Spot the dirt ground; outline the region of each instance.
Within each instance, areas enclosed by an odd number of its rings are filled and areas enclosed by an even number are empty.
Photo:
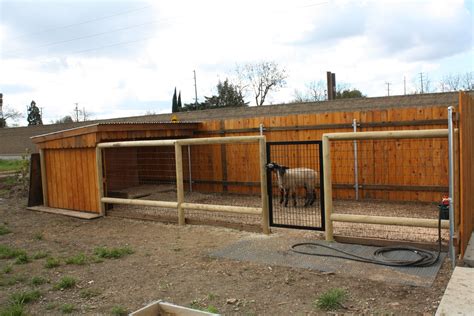
[[[76,314],[110,315],[114,307],[121,306],[128,311],[134,311],[152,301],[159,299],[188,307],[211,308],[225,315],[313,315],[331,313],[319,309],[313,304],[319,295],[335,287],[346,290],[347,297],[336,313],[359,314],[423,314],[430,315],[435,312],[451,274],[449,263],[444,263],[433,285],[429,288],[398,285],[300,269],[212,258],[207,255],[212,251],[224,247],[243,238],[264,238],[260,234],[215,227],[187,225],[183,227],[153,222],[108,217],[89,221],[25,210],[26,199],[4,191],[0,198],[0,223],[12,232],[0,236],[0,245],[24,249],[30,256],[41,251],[61,260],[61,266],[49,269],[44,267],[47,258],[37,259],[25,264],[15,264],[13,259],[0,259],[0,311],[7,306],[11,293],[35,289],[41,292],[40,299],[26,305],[27,313],[34,315],[62,314],[61,305],[72,303]],[[65,259],[83,253],[91,258],[95,248],[100,246],[113,247],[130,247],[134,253],[118,259],[91,260],[85,265],[65,264]],[[54,290],[53,286],[64,276],[72,276],[78,281],[72,289]],[[299,236],[321,238],[319,233],[280,229],[273,233],[293,237]],[[49,281],[41,285],[33,286],[30,281],[35,276],[40,276]],[[15,278],[17,283],[6,282]],[[86,290],[94,295],[84,295]],[[366,271],[370,274],[370,264]],[[10,265],[11,271],[5,272]]]

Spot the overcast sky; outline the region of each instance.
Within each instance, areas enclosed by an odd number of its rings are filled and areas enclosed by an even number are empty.
[[[181,91],[184,104],[194,101],[193,69],[197,75],[197,93],[200,101],[214,93],[217,82],[231,76],[237,64],[274,61],[288,71],[287,86],[269,97],[267,103],[292,102],[295,89],[304,90],[306,83],[325,79],[326,71],[335,72],[337,82],[344,82],[370,96],[384,96],[387,92],[386,82],[390,82],[391,94],[403,94],[403,82],[405,76],[409,92],[414,90],[421,72],[435,85],[443,75],[474,71],[473,31],[474,27],[473,0],[394,0],[340,1],[336,0],[200,1],[161,0],[157,1],[107,0],[0,0],[0,91],[4,96],[4,106],[26,112],[26,106],[33,100],[42,108],[44,124],[71,114],[76,102],[92,114],[92,118],[104,118],[170,112],[174,87]],[[25,126],[26,118],[18,122]],[[249,94],[246,100],[253,102]]]

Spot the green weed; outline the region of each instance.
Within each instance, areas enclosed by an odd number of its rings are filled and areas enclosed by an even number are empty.
[[[130,254],[133,254],[133,250],[131,248],[127,247],[117,248],[113,248],[109,249],[105,247],[99,247],[94,249],[94,254],[100,258],[115,259],[117,259]]]
[[[12,265],[8,265],[6,266],[2,269],[2,273],[4,274],[8,274],[11,273],[13,268]]]
[[[43,284],[47,282],[48,281],[44,278],[40,276],[34,276],[31,280],[31,284],[34,286],[38,286]]]
[[[39,299],[41,295],[41,293],[37,290],[32,290],[34,291],[29,291],[13,293],[10,297],[10,301],[12,305],[22,305],[27,304],[31,302],[33,302]]]
[[[32,257],[34,260],[35,258],[35,260],[44,258],[48,257],[48,253],[45,251],[39,251],[35,253],[34,253]]]
[[[81,265],[85,265],[87,262],[87,257],[82,253],[79,254],[75,256],[71,257],[65,259],[65,263],[69,265],[70,264]]]
[[[18,159],[14,160],[0,159],[0,171],[18,171],[21,169],[22,161]]]
[[[24,250],[12,248],[8,246],[4,245],[0,245],[0,259],[8,259],[17,258],[17,257],[22,255],[26,255],[26,253]]]
[[[101,291],[97,289],[84,289],[80,291],[80,297],[85,299],[89,299],[93,297],[95,297],[101,294]]]
[[[114,306],[111,311],[111,314],[115,316],[124,316],[128,315],[128,313],[127,309],[121,306]]]
[[[0,286],[10,286],[14,285],[18,283],[24,282],[26,279],[26,277],[22,275],[16,275],[18,276],[13,276],[9,278],[0,278]]]
[[[56,309],[57,305],[58,307],[57,303],[51,302],[47,304],[45,308],[47,310],[52,310]]]
[[[43,240],[43,238],[44,238],[42,233],[40,232],[35,234],[34,235],[34,239],[37,240]]]
[[[5,309],[0,310],[0,316],[21,316],[25,315],[24,309],[24,305],[20,304],[11,304],[4,308]]]
[[[55,285],[54,285],[53,289],[57,290],[68,289],[69,289],[75,286],[76,284],[76,279],[72,277],[66,276],[62,278],[61,278],[59,282]]]
[[[347,295],[345,291],[343,289],[337,288],[333,288],[322,294],[314,303],[315,306],[320,309],[329,310],[334,310],[339,308],[342,307],[342,303],[344,299],[345,299]]]
[[[213,305],[209,305],[205,310],[206,311],[212,313],[218,314],[219,313],[218,309],[214,306]]]
[[[58,258],[52,257],[48,257],[45,264],[45,267],[49,269],[54,268],[60,266],[60,260]]]
[[[15,264],[26,264],[30,262],[30,260],[26,253],[21,253],[23,254],[20,254],[16,257]]]
[[[11,233],[11,230],[7,227],[3,225],[0,225],[0,235],[5,235]]]
[[[61,308],[61,312],[64,314],[70,314],[76,310],[75,306],[72,304],[67,303],[67,304],[62,305]]]

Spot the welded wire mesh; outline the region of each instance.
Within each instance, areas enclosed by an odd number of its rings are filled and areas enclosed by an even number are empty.
[[[437,219],[439,214],[438,204],[444,195],[448,193],[448,174],[447,139],[414,139],[360,140],[356,141],[358,151],[354,151],[354,141],[332,141],[331,146],[332,177],[334,206],[334,213],[381,216]],[[410,240],[431,241],[437,240],[438,229],[381,225],[354,224],[334,222],[334,233],[352,236]],[[356,200],[356,184],[358,188],[358,200]],[[443,232],[443,236],[447,239],[447,232]]]
[[[184,201],[190,203],[261,207],[259,160],[259,150],[257,144],[200,145],[182,146],[182,162],[184,191]],[[158,146],[152,147],[112,148],[104,150],[105,196],[132,199],[177,202],[176,184],[176,171],[175,150],[174,146]],[[189,210],[185,211],[186,221],[193,223],[209,224],[250,225],[261,225],[261,216],[220,212]],[[113,205],[113,212],[128,217],[146,218],[176,222],[178,218],[176,208],[122,205]]]
[[[320,179],[321,181],[320,163],[320,142],[314,142],[296,143],[294,142],[280,142],[276,143],[270,143],[269,150],[269,160],[276,166],[272,170],[271,193],[271,224],[275,226],[290,227],[309,229],[322,229],[323,224]]]

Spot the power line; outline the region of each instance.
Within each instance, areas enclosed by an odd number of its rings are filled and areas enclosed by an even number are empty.
[[[148,5],[143,7],[120,12],[118,13],[102,17],[84,21],[67,25],[46,29],[39,31],[31,33],[24,34],[13,38],[10,40],[13,40],[33,35],[35,35],[48,32],[55,30],[69,28],[71,27],[85,24],[99,21],[104,20],[118,16],[123,15],[129,14],[133,12],[144,10],[151,7],[151,5]]]
[[[159,21],[155,20],[157,21],[152,21],[144,23],[120,28],[108,31],[86,35],[66,40],[48,43],[43,45],[37,46],[34,48],[42,48],[61,44],[83,39],[95,37],[125,30],[144,26],[157,23],[160,22],[165,22],[163,21]],[[23,50],[19,50],[7,52],[5,53],[8,55],[17,52],[28,51],[30,51],[25,49]]]

